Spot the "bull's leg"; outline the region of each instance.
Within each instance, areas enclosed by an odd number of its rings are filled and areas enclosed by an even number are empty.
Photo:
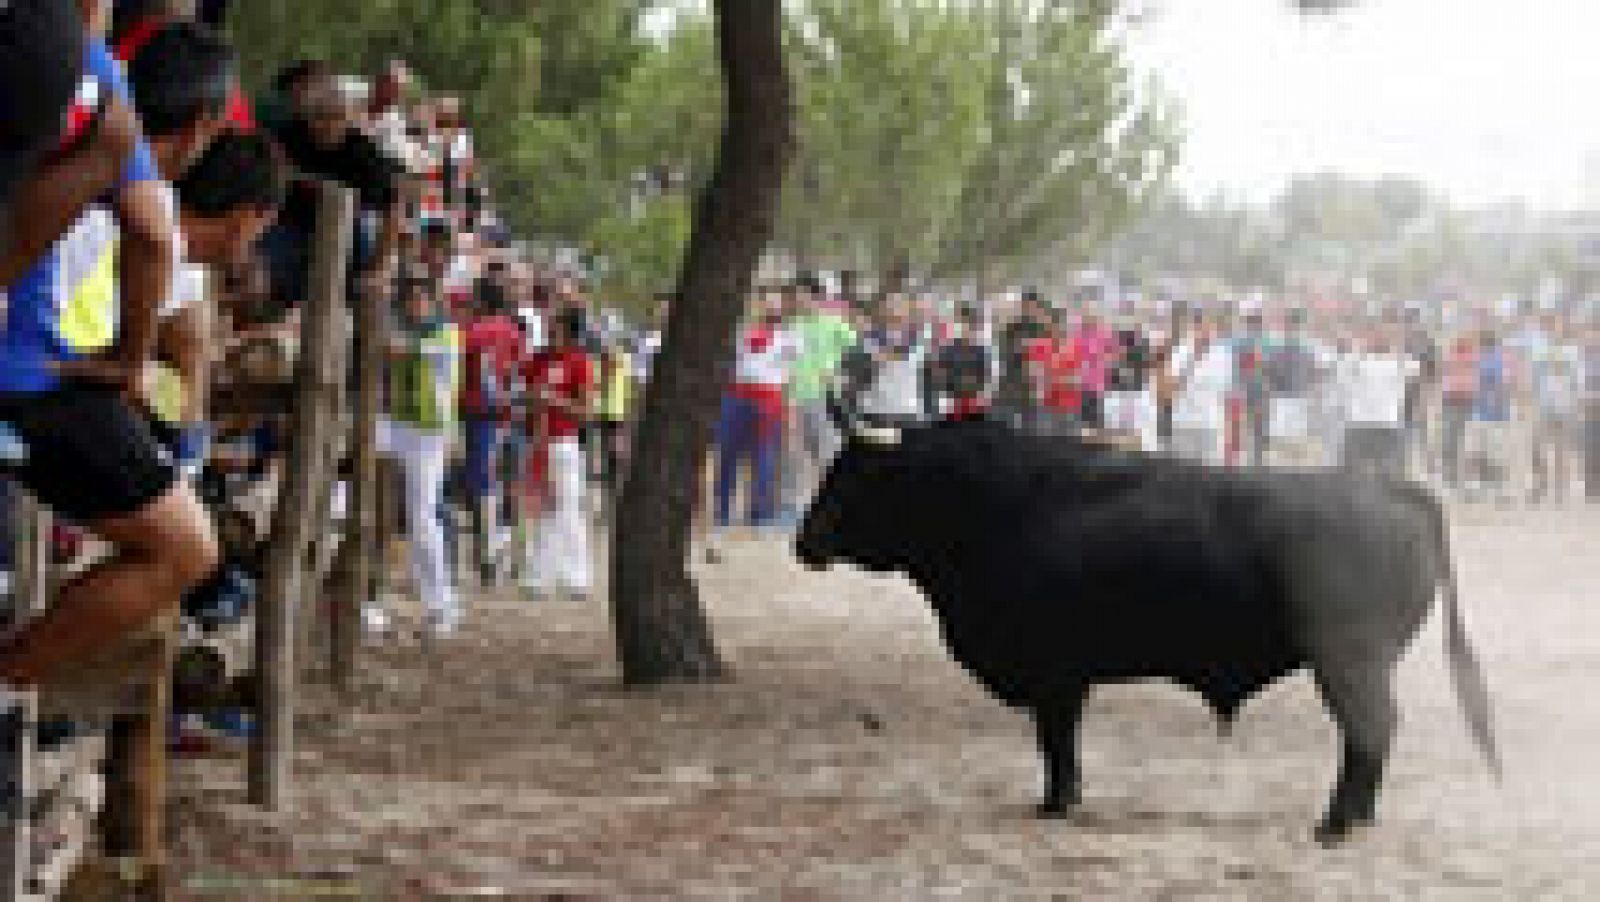
[[[1317,669],[1316,677],[1321,694],[1341,732],[1342,744],[1340,771],[1327,812],[1317,831],[1318,840],[1330,843],[1345,839],[1356,827],[1370,823],[1375,819],[1377,798],[1398,722],[1398,711],[1392,689],[1392,665],[1370,664]]]
[[[1045,772],[1045,794],[1037,812],[1042,818],[1060,817],[1071,811],[1081,800],[1080,776],[1077,745],[1078,729],[1087,695],[1087,687],[1080,686],[1068,689],[1038,702],[1033,711]]]

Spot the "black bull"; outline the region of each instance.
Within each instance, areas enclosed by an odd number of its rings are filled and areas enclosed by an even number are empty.
[[[1042,814],[1059,815],[1079,802],[1077,730],[1086,698],[1096,684],[1154,677],[1171,679],[1200,693],[1226,727],[1246,701],[1275,680],[1308,667],[1343,738],[1340,771],[1319,836],[1330,841],[1371,820],[1398,718],[1392,672],[1443,588],[1446,642],[1455,686],[1473,735],[1494,772],[1499,772],[1486,685],[1462,625],[1443,511],[1428,491],[1411,484],[1339,473],[1231,472],[1113,452],[1075,440],[1022,434],[995,423],[966,421],[903,431],[857,429],[824,481],[796,543],[801,562],[817,569],[838,561],[907,575],[931,602],[953,657],[997,697],[1032,714],[1047,772]]]

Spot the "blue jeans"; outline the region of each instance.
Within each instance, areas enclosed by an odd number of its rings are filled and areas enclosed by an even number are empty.
[[[501,479],[502,469],[501,460],[508,447],[509,429],[496,419],[474,418],[466,419],[464,426],[464,487],[469,498],[480,501],[495,495]]]
[[[749,524],[755,526],[768,526],[774,521],[778,506],[778,466],[782,445],[782,429],[775,425],[762,423],[761,410],[755,402],[744,398],[730,396],[724,398],[717,430],[718,458],[715,485],[716,498],[715,521],[717,526],[725,527],[731,524],[733,499],[741,467],[747,463],[751,470],[748,492]]]

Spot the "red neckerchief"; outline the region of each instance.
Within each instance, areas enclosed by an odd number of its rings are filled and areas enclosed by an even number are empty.
[[[775,338],[775,330],[770,326],[763,324],[750,327],[747,331],[745,338],[746,351],[753,354],[763,353],[770,348]]]

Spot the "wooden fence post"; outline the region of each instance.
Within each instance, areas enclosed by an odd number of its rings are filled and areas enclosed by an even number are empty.
[[[9,773],[3,775],[3,782],[9,785],[9,802],[13,808],[4,812],[8,833],[0,857],[0,890],[9,898],[20,898],[27,890],[33,868],[32,808],[38,788],[34,778],[34,727],[38,707],[31,691],[5,699],[5,760]],[[12,486],[10,531],[13,543],[13,577],[9,607],[10,623],[20,622],[39,612],[46,602],[49,516],[31,499]]]
[[[362,605],[368,601],[382,548],[378,509],[379,474],[377,440],[377,425],[382,412],[384,358],[388,342],[384,294],[376,289],[363,291],[358,298],[354,326],[354,350],[357,360],[350,442],[352,463],[346,509],[346,536],[334,584],[330,622],[328,673],[336,689],[348,699],[354,687],[355,661],[360,643]]]
[[[339,346],[347,331],[336,321],[345,304],[355,210],[353,192],[345,186],[323,182],[319,189],[319,209],[312,253],[310,292],[301,312],[301,338],[288,446],[266,557],[262,590],[257,609],[255,664],[261,687],[257,728],[250,747],[247,796],[252,803],[279,810],[285,802],[293,756],[296,686],[297,608],[307,585],[308,554],[325,523],[317,521],[318,493],[330,492],[336,464],[326,459],[330,432],[337,427],[337,402],[347,371]]]

